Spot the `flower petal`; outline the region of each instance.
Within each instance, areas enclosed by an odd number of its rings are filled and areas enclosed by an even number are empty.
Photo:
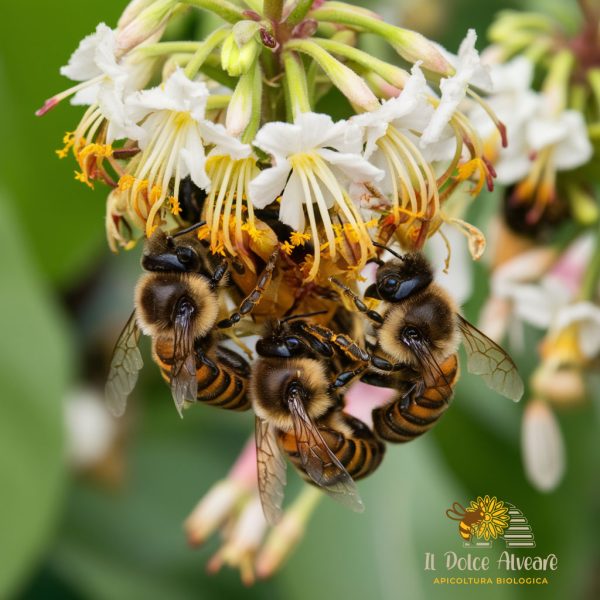
[[[60,69],[61,75],[65,76],[75,81],[86,81],[104,73],[103,71],[96,62],[96,51],[99,45],[103,45],[105,49],[112,46],[114,59],[115,36],[115,32],[104,23],[99,23],[95,32],[82,39],[78,47],[71,56],[67,64]]]
[[[304,204],[305,199],[304,192],[300,177],[294,170],[288,181],[281,199],[279,218],[282,222],[290,226],[295,231],[303,232],[305,227]],[[307,200],[312,202],[312,198]]]
[[[285,159],[283,159],[274,166],[264,170],[255,178],[249,183],[249,199],[256,208],[264,208],[271,203],[281,194],[285,187],[291,170],[291,164]]]
[[[236,160],[249,157],[252,151],[251,147],[247,144],[242,143],[239,139],[231,135],[223,125],[205,120],[200,125],[203,138],[207,143],[216,145],[210,152],[210,156],[228,155]]]

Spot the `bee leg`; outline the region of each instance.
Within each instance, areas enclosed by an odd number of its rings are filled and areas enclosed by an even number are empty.
[[[335,390],[342,387],[346,386],[365,371],[367,367],[366,365],[362,365],[354,370],[349,370],[338,374],[334,382],[329,386],[331,390]]]
[[[341,289],[344,295],[351,299],[356,309],[367,316],[372,321],[380,325],[383,323],[383,318],[380,314],[373,310],[370,310],[366,305],[359,297],[359,296],[343,283],[334,277],[329,277],[329,280],[332,284]]]
[[[217,326],[222,329],[231,327],[239,322],[243,316],[249,315],[260,301],[271,281],[279,253],[279,245],[272,254],[264,269],[258,278],[255,288],[250,293],[241,303],[237,311],[233,313],[226,319],[220,321]]]
[[[217,287],[222,280],[226,273],[228,269],[228,265],[226,261],[221,261],[216,267],[214,271],[210,280],[210,285],[213,289]]]
[[[330,329],[323,326],[304,323],[300,325],[305,336],[314,336],[335,345],[345,355],[356,361],[368,362],[370,358],[370,354],[363,349],[353,340],[347,336],[342,334],[337,334]]]

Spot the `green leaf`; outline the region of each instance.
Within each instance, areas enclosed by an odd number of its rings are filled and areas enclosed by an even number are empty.
[[[3,492],[0,504],[0,530],[2,538],[0,545],[0,596],[4,598],[23,580],[38,559],[53,529],[62,495],[64,480],[62,400],[66,389],[68,351],[59,316],[48,294],[42,285],[25,248],[12,210],[7,201],[7,196],[0,191],[0,254],[4,257],[0,265],[0,274],[4,291],[0,301],[0,379],[3,383],[0,410],[0,480]]]

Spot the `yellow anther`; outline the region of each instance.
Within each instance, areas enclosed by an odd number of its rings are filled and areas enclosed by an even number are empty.
[[[168,200],[169,205],[171,213],[176,216],[180,214],[182,209],[178,199],[174,196],[170,196]]]
[[[281,245],[281,250],[287,254],[287,255],[291,255],[294,249],[294,246],[287,241],[285,243]]]
[[[291,233],[290,239],[291,243],[295,246],[304,246],[305,243],[311,239],[311,235],[307,233],[295,232],[295,231]]]

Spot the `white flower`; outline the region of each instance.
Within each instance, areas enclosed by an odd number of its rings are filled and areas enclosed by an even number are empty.
[[[81,83],[49,99],[37,114],[42,115],[63,99],[72,95],[71,103],[75,105],[89,105],[95,107],[91,121],[95,122],[100,115],[108,121],[106,140],[110,143],[115,139],[139,136],[139,130],[124,104],[124,100],[127,95],[145,84],[149,78],[148,61],[135,61],[128,57],[119,61],[116,55],[116,32],[101,22],[95,32],[84,38],[70,58],[67,65],[63,66],[60,71],[62,75]]]
[[[459,105],[464,99],[470,84],[485,91],[490,91],[492,86],[489,74],[482,64],[478,53],[475,47],[477,36],[474,30],[470,29],[460,46],[458,56],[454,57],[448,54],[448,59],[455,68],[456,72],[452,77],[442,79],[440,83],[441,99],[430,122],[425,129],[421,138],[422,147],[440,141],[446,127]]]
[[[256,227],[252,205],[248,200],[250,181],[258,175],[257,159],[249,145],[241,142],[237,137],[231,135],[222,125],[206,122],[204,126],[205,132],[210,130],[210,141],[215,144],[207,156],[206,170],[211,182],[210,192],[205,199],[203,217],[207,224],[210,232],[211,249],[212,253],[222,253],[225,248],[231,256],[240,256],[252,271],[256,268],[253,262],[248,258],[246,245],[244,242],[243,231],[247,231],[253,241],[257,241],[261,234]]]
[[[538,490],[545,492],[553,491],[560,482],[565,472],[565,452],[563,438],[555,416],[546,403],[540,400],[534,400],[527,405],[523,419],[521,440],[524,465],[527,477]]]
[[[180,181],[188,175],[197,186],[206,190],[210,189],[210,180],[205,171],[206,158],[204,148],[205,143],[227,144],[236,153],[240,148],[226,136],[224,129],[205,120],[206,103],[209,95],[206,85],[202,82],[189,80],[181,69],[177,69],[166,82],[154,88],[135,93],[128,97],[126,103],[136,121],[140,121],[140,131],[137,138],[142,151],[134,173],[120,178],[121,189],[130,189],[130,205],[139,208],[140,201],[146,204],[146,232],[150,236],[155,219],[171,188],[171,198],[178,198]]]
[[[506,184],[518,171],[517,180],[525,176],[530,166],[529,160],[522,161],[522,149],[525,143],[525,134],[527,125],[539,109],[540,96],[531,89],[533,74],[533,64],[527,58],[520,56],[505,64],[494,64],[489,66],[494,92],[486,98],[487,103],[505,127],[508,144],[507,148],[502,148],[500,136],[497,127],[483,108],[476,103],[468,115],[487,147],[487,155],[494,163],[498,182]]]
[[[273,157],[274,165],[262,171],[250,185],[250,198],[255,207],[264,208],[281,195],[280,220],[302,233],[305,228],[305,210],[308,219],[315,252],[313,265],[309,278],[313,279],[318,271],[320,248],[317,217],[313,204],[317,205],[319,216],[324,228],[331,258],[336,258],[336,237],[329,212],[334,206],[342,219],[356,231],[365,261],[369,239],[360,213],[346,192],[350,184],[378,181],[383,177],[383,172],[372,165],[361,156],[362,144],[362,134],[358,126],[346,121],[334,122],[328,115],[312,113],[299,113],[294,124],[278,122],[270,123],[263,126],[256,136],[255,145]]]
[[[412,73],[400,95],[385,102],[377,109],[352,118],[350,122],[363,128],[365,139],[364,156],[375,166],[381,169],[386,175],[377,187],[391,204],[395,217],[398,218],[400,212],[415,216],[432,216],[432,212],[428,210],[430,203],[439,206],[439,197],[436,177],[432,167],[419,149],[415,132],[421,132],[430,120],[433,110],[427,101],[428,85],[417,63],[412,69]],[[368,199],[369,194],[360,189],[356,194]]]
[[[558,312],[556,316],[550,333],[559,332],[571,326],[576,326],[579,349],[585,359],[594,359],[600,354],[600,307],[590,302],[582,302],[584,301],[571,304],[562,308]]]

